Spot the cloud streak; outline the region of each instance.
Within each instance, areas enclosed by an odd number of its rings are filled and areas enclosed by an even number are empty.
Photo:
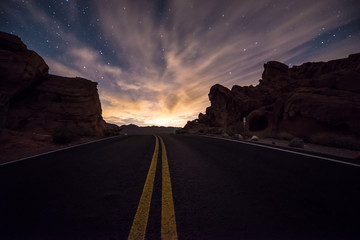
[[[207,95],[210,87],[218,82],[230,88],[233,85],[256,85],[261,76],[263,64],[268,61],[275,60],[294,65],[309,61],[327,60],[344,57],[359,50],[359,28],[357,24],[359,3],[351,0],[345,1],[332,0],[320,1],[273,1],[267,0],[255,3],[251,1],[199,1],[181,0],[157,1],[106,0],[108,1],[92,1],[87,6],[73,1],[69,11],[65,15],[72,25],[63,21],[56,21],[57,32],[54,28],[54,18],[48,10],[28,4],[28,18],[46,29],[54,29],[50,33],[54,39],[60,32],[63,43],[59,54],[50,54],[45,49],[38,52],[44,52],[51,72],[62,75],[78,75],[99,82],[99,90],[103,108],[103,115],[106,120],[122,124],[135,123],[141,125],[168,125],[183,126],[187,120],[193,119],[209,105]],[[78,26],[76,22],[84,23],[84,18],[89,24],[85,26]],[[21,19],[15,13],[14,19]],[[342,30],[346,25],[348,30]]]

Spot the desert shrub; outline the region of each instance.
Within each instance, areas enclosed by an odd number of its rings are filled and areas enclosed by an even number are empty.
[[[267,130],[259,133],[257,134],[263,138],[271,138],[285,140],[291,140],[295,137],[293,135],[289,133],[284,131],[279,132]]]
[[[293,135],[287,132],[280,132],[279,131],[278,136],[277,138],[283,140],[291,140],[295,137]]]
[[[230,136],[234,136],[235,135],[235,131],[231,129],[227,129],[225,132]]]
[[[177,129],[175,132],[175,134],[183,134],[187,132],[183,129]]]
[[[74,127],[70,129],[76,136],[85,137],[90,137],[95,135],[95,133],[92,129],[88,128],[78,127]]]
[[[112,136],[118,136],[120,134],[121,130],[119,131],[115,130],[111,130],[107,129],[105,131],[105,136],[109,137]]]
[[[105,136],[116,136],[120,134],[120,133],[123,129],[123,128],[118,126],[115,124],[111,124],[107,123],[105,131]]]
[[[211,128],[207,129],[207,134],[220,135],[222,134],[222,129],[217,127],[209,127]]]
[[[268,130],[263,130],[265,131],[258,132],[257,135],[262,138],[278,138],[278,134],[276,132]]]
[[[312,135],[309,139],[311,143],[328,146],[332,147],[345,148],[355,150],[360,150],[360,142],[352,137],[348,136],[342,136],[329,133],[317,133],[319,134]]]
[[[242,135],[244,139],[248,139],[252,137],[254,135],[250,133],[251,132],[245,131],[240,134]]]
[[[77,126],[73,126],[71,127],[60,127],[54,130],[51,135],[54,143],[59,144],[65,144],[69,143],[76,138],[81,137],[91,137],[96,135],[96,134],[93,129]]]
[[[76,133],[75,132],[68,128],[59,128],[55,130],[51,135],[54,143],[59,144],[65,144],[69,143],[76,137]]]

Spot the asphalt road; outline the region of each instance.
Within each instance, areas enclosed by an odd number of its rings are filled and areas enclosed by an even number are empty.
[[[162,145],[159,140],[153,184],[147,188],[152,189],[151,202],[146,225],[146,239],[160,239],[163,225],[164,191],[168,196],[172,195],[176,222],[176,234],[179,239],[360,239],[360,168],[306,156],[234,142],[197,136],[177,135],[163,135],[172,190],[164,190],[166,175]],[[139,202],[142,197],[155,153],[155,137],[150,135],[119,137],[85,145],[5,165],[0,166],[0,239],[127,239],[140,206]]]

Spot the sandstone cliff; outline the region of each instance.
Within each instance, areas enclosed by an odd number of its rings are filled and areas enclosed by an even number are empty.
[[[210,89],[209,98],[212,105],[206,109],[206,114],[199,114],[199,118],[186,124],[183,131],[187,132],[218,133],[225,132],[240,133],[244,131],[243,117],[246,117],[246,129],[254,132],[261,131],[271,131],[276,132],[285,131],[297,136],[308,138],[314,135],[325,132],[340,135],[345,135],[360,138],[360,54],[353,54],[347,58],[327,62],[307,63],[290,68],[286,65],[275,61],[269,62],[264,65],[264,71],[258,85],[241,87],[236,85],[230,90],[218,84]]]
[[[49,68],[45,62],[38,54],[33,51],[28,50],[24,43],[17,37],[0,31],[0,131],[9,130],[28,133],[36,133],[45,135],[49,135],[56,129],[62,128],[75,129],[79,129],[88,135],[103,135],[105,128],[105,124],[101,114],[101,106],[97,89],[97,83],[81,78],[68,78],[48,74]]]

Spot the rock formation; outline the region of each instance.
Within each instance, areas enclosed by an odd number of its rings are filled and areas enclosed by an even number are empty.
[[[97,89],[97,83],[81,78],[68,78],[48,74],[49,68],[45,62],[38,54],[33,51],[28,50],[24,43],[17,37],[0,31],[0,132],[5,129],[23,132],[35,132],[41,134],[50,134],[57,128],[79,129],[89,135],[102,135],[105,130],[105,123],[101,115],[101,106]]]
[[[220,133],[225,132],[240,133],[244,131],[243,117],[246,117],[246,130],[255,131],[271,131],[276,132],[285,131],[294,135],[306,138],[323,132],[342,135],[347,135],[358,138],[360,137],[360,54],[354,54],[346,58],[327,62],[307,63],[290,68],[286,65],[279,62],[272,61],[265,64],[262,78],[257,86],[248,86],[242,87],[234,85],[231,90],[217,84],[210,89],[209,98],[212,105],[206,109],[206,114],[199,114],[199,118],[186,124],[183,131],[194,133]]]

